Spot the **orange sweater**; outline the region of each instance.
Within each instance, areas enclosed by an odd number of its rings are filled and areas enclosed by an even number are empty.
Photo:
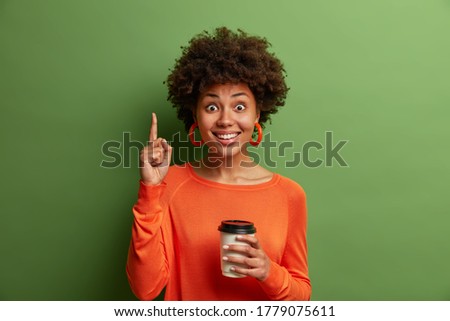
[[[163,183],[156,186],[147,186],[141,182],[137,202],[133,208],[134,220],[127,264],[127,274],[131,288],[137,297],[142,300],[152,300],[166,287],[165,300],[309,300],[311,291],[307,262],[306,227],[306,203],[304,191],[298,184],[277,174],[268,182],[256,185],[228,185],[214,182],[198,177],[190,165],[171,167]],[[262,247],[271,260],[270,274],[266,280],[259,281],[251,277],[239,278],[229,278],[221,275],[220,237],[218,227],[221,221],[227,219],[236,219],[252,221],[257,229],[256,235]]]

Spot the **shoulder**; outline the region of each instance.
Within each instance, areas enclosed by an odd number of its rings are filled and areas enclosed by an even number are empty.
[[[293,180],[284,176],[279,175],[280,177],[279,181],[279,185],[283,192],[286,198],[287,204],[289,211],[289,216],[291,220],[297,224],[303,224],[304,220],[306,220],[307,214],[307,205],[306,194],[303,188],[300,184]]]
[[[283,191],[290,199],[304,200],[306,198],[306,194],[302,186],[294,180],[282,175],[278,174],[275,174],[279,176],[279,181],[278,185]]]
[[[172,198],[183,185],[191,179],[191,175],[188,166],[183,164],[181,165],[171,165],[164,180],[165,189],[162,200],[168,203]]]
[[[180,165],[174,165],[170,166],[168,173],[164,180],[168,185],[177,184],[182,182],[190,178],[191,177],[190,172],[190,171],[187,164],[182,164]]]

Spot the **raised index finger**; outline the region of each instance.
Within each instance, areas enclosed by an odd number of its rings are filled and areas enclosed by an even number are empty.
[[[152,113],[152,120],[149,137],[149,141],[152,142],[156,140],[158,136],[157,135],[157,117],[155,113]]]

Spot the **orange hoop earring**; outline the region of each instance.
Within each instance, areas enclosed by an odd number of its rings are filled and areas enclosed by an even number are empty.
[[[252,146],[256,146],[259,145],[262,140],[262,130],[261,125],[257,122],[255,125],[257,129],[258,133],[258,136],[256,141],[253,141],[252,138],[249,142]]]
[[[202,139],[200,142],[195,140],[195,130],[198,126],[198,123],[196,122],[192,124],[189,130],[188,136],[189,136],[190,141],[195,147],[199,147],[204,143]]]

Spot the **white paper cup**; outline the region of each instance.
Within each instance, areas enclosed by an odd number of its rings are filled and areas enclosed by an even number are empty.
[[[220,253],[222,274],[225,276],[235,278],[241,278],[246,276],[232,271],[229,269],[233,266],[239,266],[245,268],[247,267],[245,265],[229,262],[222,259],[224,256],[247,257],[240,253],[235,252],[228,250],[223,249],[224,245],[238,244],[243,245],[249,245],[248,243],[235,240],[237,235],[245,235],[243,234],[254,236],[256,230],[253,223],[251,222],[239,220],[224,220],[218,228],[220,232]]]

